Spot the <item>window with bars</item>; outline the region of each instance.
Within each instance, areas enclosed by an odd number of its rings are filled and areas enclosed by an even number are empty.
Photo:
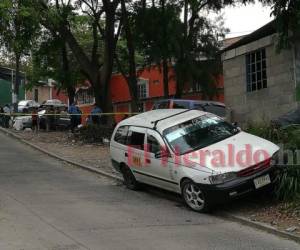
[[[138,79],[138,95],[139,99],[143,99],[148,97],[149,96],[148,85],[149,81],[145,79]]]
[[[93,93],[92,89],[82,89],[78,91],[76,95],[77,102],[79,105],[86,104],[91,104],[95,102],[94,94]]]
[[[251,92],[259,90],[265,88],[267,88],[267,83],[266,62],[266,53],[265,48],[263,48],[256,51],[250,53],[246,55],[246,63],[247,85],[247,92]]]

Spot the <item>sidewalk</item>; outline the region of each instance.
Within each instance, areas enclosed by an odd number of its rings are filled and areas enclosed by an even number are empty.
[[[109,147],[104,145],[96,144],[85,144],[76,140],[72,134],[65,131],[59,132],[40,132],[36,134],[30,131],[17,131],[10,129],[0,129],[4,132],[6,132],[38,149],[55,157],[60,159],[69,161],[73,164],[109,177],[121,180],[122,179],[119,173],[115,171],[111,165],[109,154]],[[216,215],[220,214],[222,216],[260,229],[266,231],[279,235],[283,237],[287,237],[300,242],[300,207],[293,207],[293,204],[280,203],[276,203],[263,194],[238,200],[222,206],[217,209]]]

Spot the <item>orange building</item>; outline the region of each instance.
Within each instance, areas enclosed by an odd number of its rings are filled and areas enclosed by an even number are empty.
[[[155,101],[164,97],[163,76],[162,70],[160,70],[158,66],[152,66],[138,71],[138,95],[140,102],[141,111],[146,111],[151,109]],[[126,79],[119,73],[116,73],[112,75],[110,87],[114,112],[120,113],[125,112],[131,112],[131,97]],[[89,113],[91,110],[91,105],[94,101],[93,95],[88,82],[85,82],[84,87],[77,88],[77,98],[78,104],[83,113]],[[189,84],[185,84],[182,98],[196,100],[204,100],[203,92],[201,90],[201,83],[195,83],[194,88]],[[224,102],[224,97],[223,76],[220,76],[216,81],[217,93],[213,98],[214,101]],[[176,91],[176,84],[175,75],[173,70],[170,66],[169,73],[169,93],[170,97],[174,96]],[[116,115],[116,121],[120,121],[125,115]]]

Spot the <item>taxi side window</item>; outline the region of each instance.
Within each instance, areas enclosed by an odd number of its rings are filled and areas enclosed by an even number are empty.
[[[154,154],[160,151],[161,149],[160,145],[156,138],[154,136],[150,135],[148,135],[147,138],[147,144],[148,150],[150,153],[154,153]]]
[[[144,150],[144,140],[145,134],[143,133],[133,131],[129,131],[129,133],[127,139],[127,145],[137,149]]]
[[[130,127],[126,126],[121,126],[121,128],[120,126],[116,132],[114,139],[117,142],[121,144],[126,144],[127,135],[128,133],[128,128]]]

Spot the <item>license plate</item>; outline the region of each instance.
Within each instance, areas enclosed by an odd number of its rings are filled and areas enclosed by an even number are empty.
[[[254,180],[254,184],[256,189],[260,188],[270,183],[271,183],[270,177],[269,175],[265,175],[260,177],[259,177],[255,179]]]

